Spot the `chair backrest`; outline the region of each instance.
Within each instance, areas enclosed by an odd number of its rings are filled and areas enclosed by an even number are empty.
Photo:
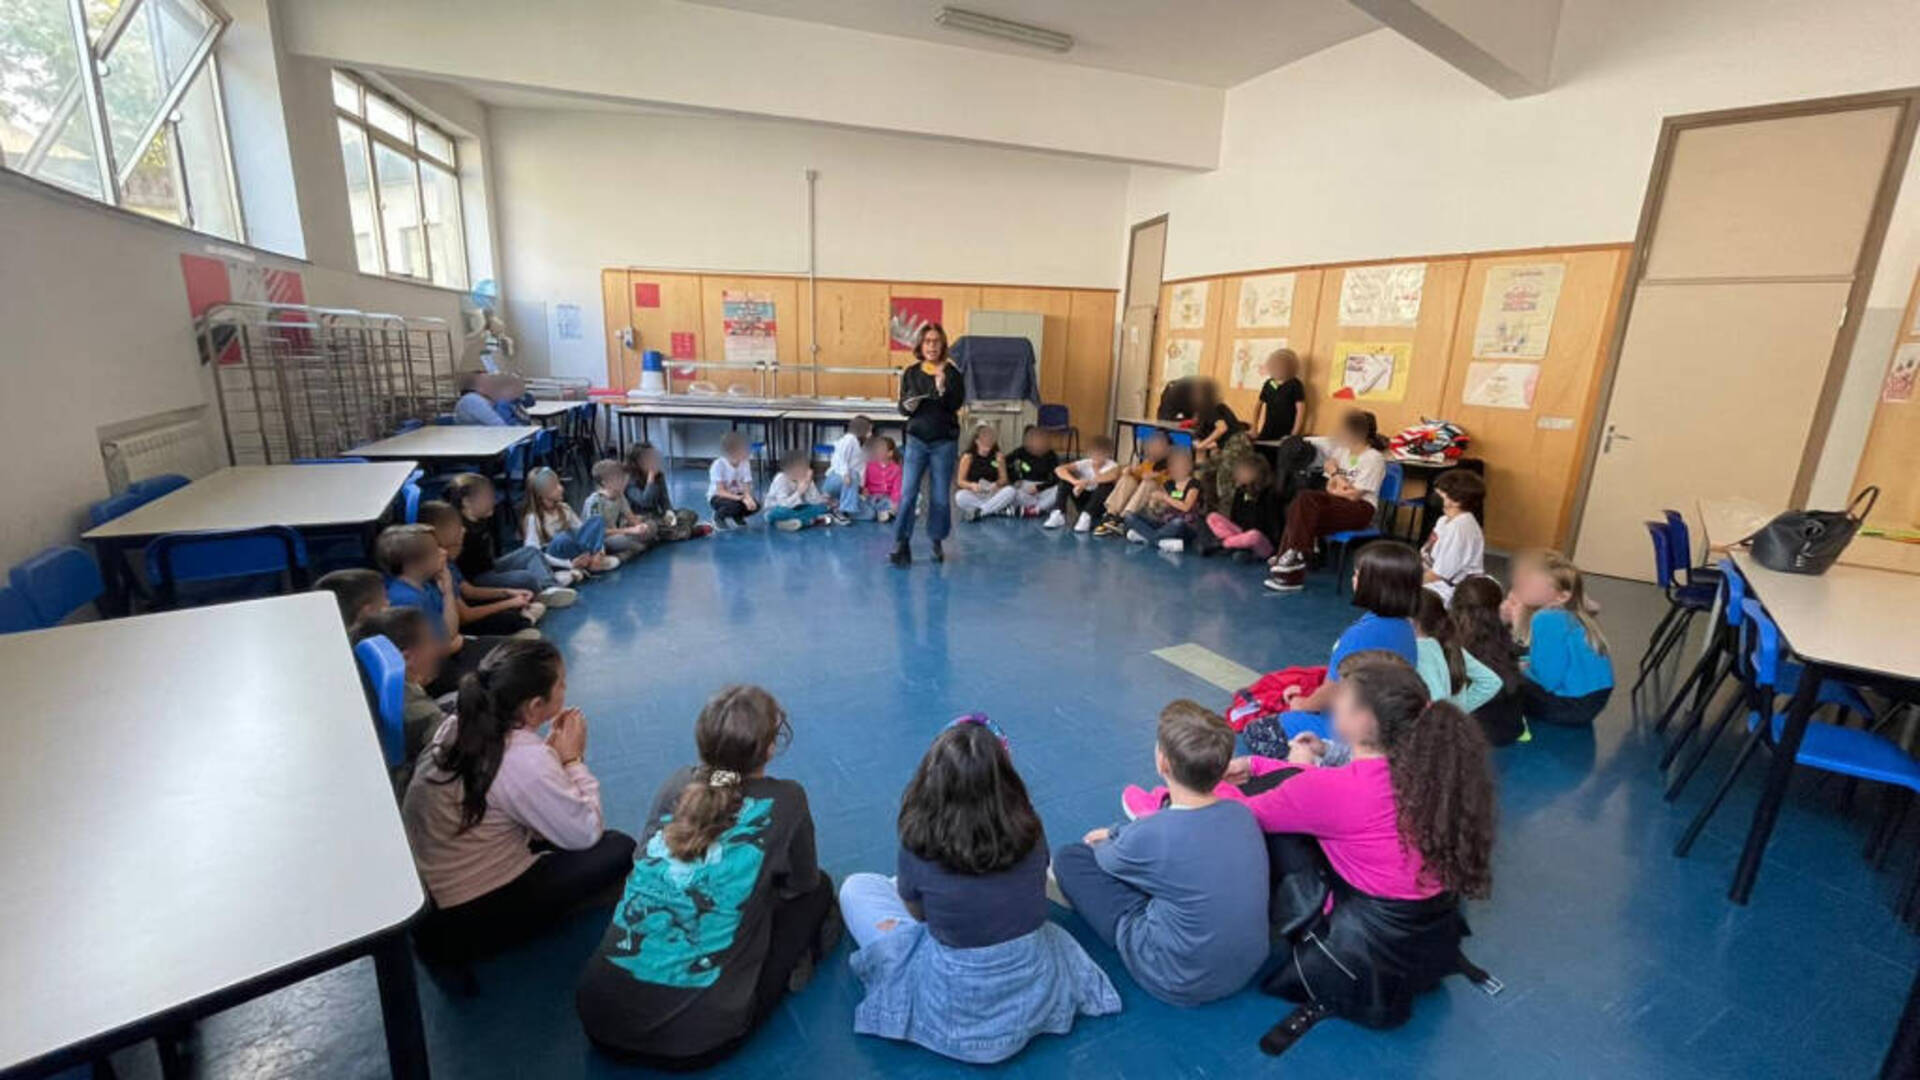
[[[1742,649],[1749,657],[1754,682],[1762,689],[1772,689],[1778,685],[1781,645],[1777,626],[1757,599],[1749,598],[1743,602],[1744,620],[1741,632]]]
[[[126,491],[140,493],[144,501],[151,501],[187,485],[191,482],[189,478],[180,474],[161,474],[130,483]]]
[[[532,437],[533,451],[536,457],[545,457],[551,454],[553,447],[554,439],[552,430],[548,428],[543,428]]]
[[[425,426],[425,422],[417,418],[409,418],[401,420],[395,430],[396,434],[404,433],[408,431],[415,430]]]
[[[454,426],[459,422],[453,414],[439,414],[434,416],[432,422],[438,426]]]
[[[403,484],[401,491],[401,497],[403,505],[403,519],[406,524],[416,524],[418,520],[419,510],[422,499],[422,489],[417,483],[410,481]]]
[[[1385,514],[1391,514],[1394,506],[1399,502],[1404,484],[1404,469],[1399,462],[1389,461],[1386,466],[1380,489],[1378,493],[1379,510]]]
[[[177,582],[201,582],[280,573],[292,578],[291,585],[296,590],[303,587],[308,558],[305,540],[296,530],[283,526],[268,526],[255,529],[165,534],[155,538],[146,548],[149,576],[155,586],[168,593]]]
[[[33,630],[42,628],[41,622],[24,595],[9,585],[0,587],[0,635]]]
[[[293,463],[297,465],[333,464],[365,464],[370,463],[370,459],[357,456],[343,456],[339,457],[326,457],[296,458]]]
[[[90,526],[96,527],[126,514],[151,500],[130,488],[121,493],[91,504],[88,508],[88,515]]]
[[[1744,602],[1747,596],[1747,583],[1731,559],[1722,559],[1719,563],[1721,572],[1725,612],[1724,616],[1727,626],[1737,628],[1742,622]]]
[[[98,598],[103,590],[103,580],[97,563],[87,551],[72,545],[59,545],[42,551],[10,569],[9,583],[23,598],[43,627],[54,626],[78,609]]]
[[[1678,569],[1690,569],[1693,565],[1693,551],[1689,527],[1683,514],[1675,509],[1667,509],[1663,511],[1668,531],[1670,554]]]
[[[1039,406],[1036,419],[1037,426],[1060,428],[1068,427],[1071,423],[1070,410],[1066,404],[1054,403],[1044,403]]]
[[[396,768],[404,762],[404,730],[403,721],[406,677],[404,657],[387,637],[375,634],[354,645],[354,653],[374,704],[376,726],[387,767]]]
[[[1664,591],[1670,592],[1673,587],[1673,563],[1670,547],[1670,538],[1665,522],[1644,522],[1653,546],[1656,571],[1655,584]]]

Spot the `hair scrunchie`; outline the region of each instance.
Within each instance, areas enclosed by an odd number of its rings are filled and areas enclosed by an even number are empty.
[[[738,786],[741,780],[740,775],[734,771],[722,769],[714,769],[708,779],[708,785],[713,788],[725,788]]]

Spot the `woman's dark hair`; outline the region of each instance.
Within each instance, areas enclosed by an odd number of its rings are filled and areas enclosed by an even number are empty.
[[[1433,591],[1422,587],[1413,618],[1419,633],[1439,643],[1442,648],[1448,670],[1450,693],[1457,693],[1465,687],[1467,679],[1464,660],[1458,638],[1444,601]]]
[[[929,322],[921,327],[916,337],[913,351],[916,358],[925,363],[943,361],[947,358],[949,345],[948,337],[943,325],[937,322]],[[924,346],[928,333],[937,333],[940,341],[940,356],[935,360],[929,360],[924,354]]]
[[[1519,676],[1520,663],[1512,636],[1499,614],[1505,594],[1498,582],[1489,577],[1475,576],[1460,582],[1455,588],[1448,613],[1461,648],[1502,677],[1503,681],[1512,682]]]
[[[1464,898],[1484,898],[1492,890],[1491,857],[1495,834],[1495,793],[1488,766],[1488,748],[1479,724],[1452,703],[1430,701],[1423,680],[1403,662],[1377,662],[1342,669],[1341,684],[1376,718],[1378,744],[1388,760],[1401,840],[1420,854],[1425,878]]]
[[[791,733],[785,712],[771,694],[756,685],[732,685],[721,690],[705,704],[696,723],[696,743],[701,762],[680,795],[662,837],[672,857],[687,862],[701,857],[718,837],[734,824],[743,802],[742,785],[751,774],[762,769]]]
[[[1422,591],[1423,565],[1417,551],[1406,543],[1395,540],[1380,540],[1364,545],[1354,560],[1356,578],[1351,603],[1383,617],[1409,618],[1415,615]]]
[[[1385,451],[1389,445],[1388,440],[1378,432],[1377,418],[1371,411],[1359,409],[1350,409],[1342,415],[1340,422],[1343,430],[1356,439],[1376,450]]]
[[[1020,863],[1041,842],[1043,831],[1024,784],[1000,738],[986,725],[963,722],[946,728],[928,749],[902,797],[897,827],[903,848],[954,873],[977,875],[998,872]]]
[[[458,719],[453,738],[435,749],[434,764],[448,775],[441,783],[460,782],[463,788],[461,826],[463,831],[479,823],[486,813],[488,792],[500,765],[508,735],[519,725],[521,710],[529,701],[550,696],[563,671],[564,663],[558,648],[548,641],[511,639],[496,646],[474,671],[464,675],[459,684],[456,711]]]

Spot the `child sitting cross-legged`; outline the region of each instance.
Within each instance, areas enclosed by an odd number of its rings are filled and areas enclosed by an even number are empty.
[[[955,490],[952,497],[963,521],[974,521],[983,516],[993,516],[1017,511],[1016,502],[1018,491],[1011,485],[1005,461],[998,444],[996,430],[993,425],[983,423],[976,426],[969,444],[960,456],[955,473]]]
[[[1172,450],[1171,439],[1165,431],[1156,428],[1143,440],[1141,460],[1120,469],[1103,504],[1103,517],[1094,531],[1095,535],[1117,537],[1124,534],[1126,515],[1145,510],[1151,492],[1158,489],[1166,478],[1168,460]]]
[[[1088,533],[1094,528],[1097,518],[1122,476],[1122,468],[1113,457],[1114,447],[1112,439],[1103,435],[1089,439],[1087,456],[1059,466],[1054,472],[1063,485],[1062,507],[1056,509],[1043,522],[1043,529],[1070,526],[1075,533]]]
[[[862,513],[854,515],[859,518],[869,511],[877,521],[884,523],[891,521],[898,511],[902,490],[902,468],[894,441],[890,436],[876,435],[869,440],[867,448],[867,461],[862,489]]]
[[[644,552],[658,539],[656,524],[638,516],[629,504],[625,492],[628,476],[625,466],[617,460],[603,459],[592,465],[591,474],[596,489],[583,502],[582,515],[588,519],[597,518],[603,522],[606,550],[625,561]]]
[[[821,485],[823,493],[834,502],[835,512],[844,520],[860,519],[865,510],[862,500],[867,460],[867,444],[872,434],[873,424],[868,416],[858,415],[851,418],[844,433],[834,444],[827,471]]]
[[[541,465],[529,472],[526,483],[526,512],[523,522],[525,544],[543,551],[548,564],[557,569],[570,570],[583,575],[614,570],[621,566],[621,560],[606,551],[606,527],[603,519],[596,517],[583,521],[567,502],[562,481],[553,468]]]
[[[1186,542],[1196,535],[1195,524],[1200,514],[1201,492],[1194,479],[1194,463],[1190,451],[1176,448],[1167,458],[1166,479],[1148,491],[1143,510],[1128,513],[1125,519],[1127,541],[1138,544],[1156,543],[1159,550],[1178,553],[1185,550]]]
[[[1464,648],[1445,604],[1430,587],[1421,591],[1413,618],[1416,632],[1416,666],[1433,700],[1448,702],[1471,714],[1497,697],[1502,689],[1501,677]]]
[[[1176,700],[1160,714],[1155,753],[1156,768],[1168,786],[1171,811],[1089,832],[1081,842],[1064,845],[1054,855],[1054,873],[1063,896],[1104,941],[1116,948],[1134,980],[1156,997],[1173,1004],[1198,1005],[1230,995],[1243,987],[1265,961],[1268,951],[1268,877],[1266,844],[1248,808],[1214,794],[1232,759],[1235,735],[1223,718],[1192,702]]]
[[[779,460],[779,470],[767,488],[767,521],[781,531],[795,531],[814,525],[832,525],[833,519],[828,508],[827,496],[815,484],[810,453],[801,447],[784,451]]]
[[[1532,740],[1524,718],[1522,691],[1523,676],[1520,652],[1501,616],[1505,593],[1497,581],[1488,577],[1470,577],[1456,585],[1447,614],[1463,652],[1476,658],[1501,680],[1501,691],[1492,699],[1472,711],[1490,745],[1496,747]]]
[[[426,687],[429,693],[438,696],[456,688],[461,676],[478,668],[488,652],[507,638],[464,635],[460,629],[457,606],[448,599],[454,587],[446,555],[430,525],[390,525],[379,534],[375,546],[375,558],[386,576],[388,606],[418,608],[426,615],[431,629],[447,649],[447,660],[437,677]]]
[[[708,535],[714,530],[711,525],[700,522],[696,511],[674,507],[669,489],[668,480],[659,451],[649,443],[641,442],[628,447],[625,460],[625,498],[638,520],[652,526],[656,542],[675,542]]]
[[[1438,476],[1432,486],[1441,499],[1442,515],[1422,549],[1425,587],[1434,592],[1444,601],[1450,600],[1456,587],[1469,578],[1484,574],[1485,537],[1476,515],[1483,506],[1486,490],[1484,479],[1469,470],[1456,468]]]
[[[901,799],[896,877],[857,872],[846,879],[839,893],[842,913],[857,949],[850,964],[867,989],[855,1016],[855,1032],[910,1041],[959,1060],[980,1064],[1002,1061],[1018,1052],[1035,1034],[1069,1032],[1077,1016],[1118,1013],[1122,1003],[1106,976],[1064,929],[1047,919],[1046,879],[1049,856],[1043,828],[999,728],[981,714],[958,717],[933,741]]]
[[[716,529],[726,530],[744,526],[749,516],[761,508],[754,492],[754,480],[749,455],[749,445],[744,435],[734,430],[721,437],[721,453],[709,466],[708,496]]]
[[[494,523],[496,493],[490,479],[477,473],[456,474],[448,482],[445,495],[458,512],[465,534],[457,556],[458,566],[465,579],[478,586],[526,590],[535,593],[535,598],[552,610],[569,606],[578,598],[571,586],[585,577],[585,573],[551,567],[543,550],[523,545],[503,553],[497,550]]]
[[[1212,512],[1205,516],[1205,529],[1198,531],[1202,555],[1210,555],[1222,550],[1232,551],[1236,561],[1251,562],[1270,557],[1279,527],[1279,503],[1266,458],[1256,454],[1242,457],[1233,463],[1230,472],[1234,487],[1226,513]]]
[[[1058,454],[1051,448],[1048,432],[1036,426],[1028,426],[1024,431],[1021,447],[1007,454],[1005,458],[1009,480],[1015,491],[1015,504],[1022,517],[1038,517],[1051,513],[1058,505],[1061,489],[1057,473],[1060,463]]]
[[[449,598],[458,612],[459,623],[463,632],[482,635],[509,636],[526,632],[544,616],[547,607],[530,590],[476,585],[466,579],[458,564],[467,538],[459,512],[450,504],[436,499],[421,502],[418,513],[419,522],[432,528],[436,539],[446,554],[452,587]]]

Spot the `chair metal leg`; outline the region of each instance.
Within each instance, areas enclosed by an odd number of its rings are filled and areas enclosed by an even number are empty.
[[[1687,608],[1681,616],[1672,626],[1656,653],[1652,663],[1642,670],[1630,692],[1636,692],[1649,676],[1661,668],[1667,657],[1680,642],[1684,640],[1696,611]]]
[[[1736,781],[1738,776],[1763,740],[1766,726],[1761,724],[1752,731],[1729,770],[1709,800],[1696,815],[1675,847],[1674,852],[1675,857],[1685,857],[1695,841]]]
[[[1725,632],[1723,623],[1715,626],[1689,677],[1668,701],[1655,725],[1655,732],[1664,732],[1686,698],[1689,689],[1696,691],[1693,711],[1698,714],[1731,670],[1731,662],[1723,663]]]
[[[1722,711],[1711,728],[1701,740],[1696,753],[1673,779],[1663,794],[1664,801],[1674,801],[1706,760],[1721,734],[1745,704],[1749,704],[1743,695],[1736,694]]]
[[[1870,837],[1865,856],[1877,870],[1883,870],[1896,840],[1904,827],[1914,793],[1907,788],[1896,788],[1888,791],[1883,801],[1883,811],[1873,833]]]
[[[1681,610],[1679,606],[1670,602],[1670,606],[1653,630],[1638,662],[1637,669],[1644,672],[1650,665],[1650,660],[1658,645]]]
[[[1897,903],[1897,909],[1903,922],[1913,923],[1920,915],[1920,851],[1916,851],[1913,869]]]

